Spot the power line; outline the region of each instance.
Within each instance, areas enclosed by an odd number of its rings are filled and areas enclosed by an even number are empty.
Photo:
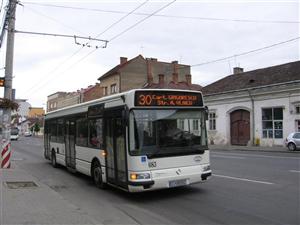
[[[110,39],[109,41],[112,42],[110,41],[114,40],[122,35],[135,27],[149,18],[153,16],[157,13],[168,7],[172,4],[178,0],[172,0],[174,1],[170,2],[157,10],[147,16],[141,20],[129,27],[124,30]]]
[[[88,37],[73,35],[62,34],[48,33],[37,32],[23,31],[16,30],[13,32],[18,33],[34,35],[50,36],[59,37],[74,38],[76,44],[80,44],[75,40],[80,39],[82,39],[92,41],[97,41],[104,42],[104,46],[102,46],[102,48],[106,48],[108,41],[106,40],[99,39],[90,37],[90,36]],[[84,46],[88,46],[86,43]]]
[[[25,8],[38,15],[44,17],[61,25],[76,32],[78,32],[82,34],[87,35],[84,32],[80,31],[77,29],[62,22],[54,18],[40,12],[27,6]]]
[[[299,24],[300,22],[300,21],[294,21],[274,20],[261,20],[241,19],[233,19],[221,18],[217,18],[190,16],[180,16],[174,15],[156,14],[155,17],[175,18],[176,19],[192,19],[197,20],[212,21],[227,22],[231,22],[252,23],[272,23],[277,24],[275,23],[282,24]],[[125,14],[128,13],[124,11],[112,10],[92,9],[91,8],[79,7],[67,6],[50,4],[40,3],[28,2],[24,2],[27,4],[42,6],[60,8],[76,10],[92,11],[97,12],[108,13],[121,14]],[[150,15],[151,14],[145,13],[132,13],[135,15],[146,16]]]
[[[119,23],[134,12],[135,11],[141,7],[149,1],[150,0],[147,0],[141,4],[137,7],[135,8],[126,15],[122,17],[114,23],[106,28],[106,29],[97,35],[96,38],[98,37]],[[73,67],[82,61],[97,50],[98,49],[95,49],[89,53],[78,60],[70,66],[67,69],[60,73],[61,74],[65,73],[65,72]],[[84,48],[81,48],[75,52],[66,60],[57,67],[54,70],[54,71],[72,58],[82,50]],[[48,80],[46,83],[41,86],[39,85],[38,87],[40,88],[44,86],[48,83],[49,79]],[[36,89],[36,88],[34,89],[29,89],[29,92],[31,92]],[[90,42],[86,43],[89,44],[89,43]]]
[[[190,66],[191,67],[196,67],[201,66],[218,62],[234,58],[236,57],[245,55],[260,51],[284,44],[295,41],[300,39],[300,37],[296,37],[285,41],[280,42],[270,45],[255,49],[245,52],[244,52],[229,56],[217,59],[205,62],[191,65]],[[181,66],[177,69],[182,69],[189,66],[185,66]]]

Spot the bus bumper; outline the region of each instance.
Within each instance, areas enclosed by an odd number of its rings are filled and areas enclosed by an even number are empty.
[[[152,172],[152,180],[150,181],[132,182],[132,181],[128,183],[128,191],[131,192],[140,192],[156,190],[160,189],[173,188],[181,186],[186,186],[197,183],[203,182],[207,180],[211,177],[212,173],[212,170],[204,171],[201,173],[187,174],[177,175],[175,169],[170,169],[169,171],[163,170],[165,171],[158,171]],[[159,176],[155,176],[155,174],[159,174]],[[180,170],[184,170],[183,168]]]

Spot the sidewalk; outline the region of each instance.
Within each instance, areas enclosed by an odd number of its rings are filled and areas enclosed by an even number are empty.
[[[12,168],[8,169],[0,169],[0,224],[96,224],[90,217],[83,213],[76,207],[62,197],[48,186],[41,183],[27,172],[18,168],[16,162],[12,160]]]
[[[286,147],[282,146],[265,147],[261,146],[246,146],[228,145],[209,145],[209,149],[213,151],[213,150],[226,151],[244,151],[263,152],[269,152],[288,153],[296,153],[300,154],[300,151],[289,151]]]

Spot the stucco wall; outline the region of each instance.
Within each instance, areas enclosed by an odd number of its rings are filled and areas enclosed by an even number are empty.
[[[244,109],[250,112],[250,144],[258,140],[261,146],[284,145],[284,140],[288,134],[296,130],[296,120],[300,120],[300,114],[295,114],[295,104],[300,101],[300,84],[293,83],[295,84],[284,85],[243,91],[215,95],[205,96],[204,100],[210,111],[215,111],[216,115],[216,130],[212,131],[208,130],[209,143],[213,139],[214,144],[225,145],[230,144],[230,113],[235,110],[240,109]],[[275,108],[278,107],[283,107],[283,138],[263,138],[262,127],[262,108]],[[252,112],[253,108],[251,100],[253,98],[254,106],[254,123],[253,120],[253,116]]]

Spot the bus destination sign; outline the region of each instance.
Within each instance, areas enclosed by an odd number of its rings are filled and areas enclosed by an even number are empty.
[[[203,106],[202,97],[201,93],[186,92],[170,91],[136,91],[135,96],[135,106],[179,106],[183,107],[196,106]]]

